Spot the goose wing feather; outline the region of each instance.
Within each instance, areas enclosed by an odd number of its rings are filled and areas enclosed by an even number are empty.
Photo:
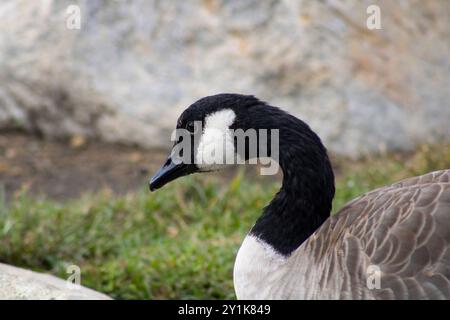
[[[333,296],[338,298],[363,299],[450,299],[450,170],[443,170],[408,179],[392,185],[371,191],[350,202],[335,215],[326,221],[322,227],[305,242],[302,250],[310,251],[310,256],[314,257],[316,266],[320,266],[320,275],[317,289],[323,292],[335,291]]]

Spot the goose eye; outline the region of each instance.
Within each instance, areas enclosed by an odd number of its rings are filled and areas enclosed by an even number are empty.
[[[191,132],[194,133],[195,129],[195,125],[194,121],[189,121],[186,125],[186,129]]]

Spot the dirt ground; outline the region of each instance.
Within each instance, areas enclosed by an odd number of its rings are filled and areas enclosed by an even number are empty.
[[[44,140],[34,136],[18,132],[0,132],[0,188],[4,188],[7,200],[18,191],[25,190],[32,194],[43,194],[54,199],[61,199],[74,198],[86,191],[94,192],[103,189],[109,189],[118,193],[123,193],[146,186],[149,177],[163,162],[166,156],[166,151],[146,151],[135,147],[114,145],[98,142],[86,142],[81,137],[76,137],[69,141],[54,141]]]
[[[118,194],[122,194],[142,188],[146,188],[149,178],[165,161],[167,154],[167,150],[143,150],[142,148],[91,141],[86,141],[80,137],[75,137],[67,141],[43,139],[36,136],[20,132],[0,132],[0,196],[3,189],[7,202],[16,194],[25,191],[30,194],[39,196],[43,195],[51,199],[64,200],[78,197],[85,192],[94,192],[106,189]],[[256,167],[245,170],[246,178],[253,178],[259,176],[258,181],[262,183],[266,180],[281,179],[281,174],[276,176],[262,177],[258,175]],[[227,181],[235,175],[237,167],[233,167],[227,170],[215,174],[220,180]]]

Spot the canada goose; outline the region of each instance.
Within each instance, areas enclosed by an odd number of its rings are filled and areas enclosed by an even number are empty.
[[[438,171],[410,179],[366,193],[346,205],[336,214],[330,217],[334,188],[334,176],[326,150],[320,139],[304,122],[280,109],[269,105],[252,96],[233,94],[220,94],[200,99],[185,110],[178,120],[177,129],[186,129],[193,136],[199,135],[198,143],[191,143],[190,161],[179,161],[182,154],[176,155],[174,150],[183,140],[178,139],[167,161],[149,182],[151,192],[179,177],[193,173],[215,170],[223,166],[202,156],[218,146],[225,146],[225,154],[235,154],[248,160],[249,152],[238,154],[230,129],[279,129],[279,164],[283,173],[282,187],[262,213],[242,243],[236,258],[233,277],[237,299],[450,299],[450,170]],[[196,130],[194,121],[201,121],[203,130]]]

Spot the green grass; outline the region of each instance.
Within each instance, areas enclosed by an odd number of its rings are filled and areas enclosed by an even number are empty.
[[[235,255],[243,238],[258,216],[262,207],[268,203],[279,186],[278,182],[262,184],[257,180],[250,182],[243,179],[242,174],[238,174],[230,183],[224,184],[215,179],[201,175],[188,177],[174,182],[158,192],[150,194],[147,190],[125,196],[118,197],[107,192],[91,195],[86,194],[82,198],[63,203],[42,199],[37,199],[25,194],[18,195],[8,206],[0,200],[0,261],[23,267],[52,273],[63,278],[67,278],[66,267],[74,263],[81,268],[83,285],[96,289],[118,299],[164,299],[168,298],[197,299],[235,298],[232,283],[232,271]],[[347,201],[368,190],[408,177],[439,169],[450,168],[450,145],[431,147],[424,146],[410,155],[391,155],[351,162],[336,160],[340,172],[337,182],[337,191],[334,207],[339,208]]]

